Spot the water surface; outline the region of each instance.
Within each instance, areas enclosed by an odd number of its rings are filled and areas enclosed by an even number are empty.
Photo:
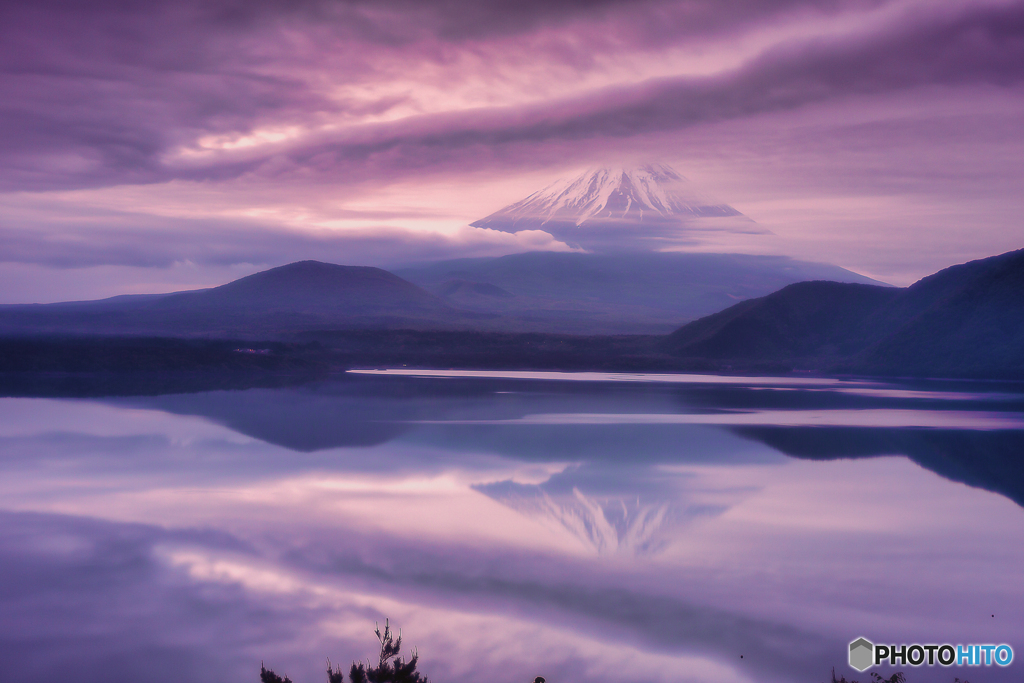
[[[1024,394],[1017,385],[930,382],[911,385],[810,378],[750,378],[671,375],[387,371],[359,373],[301,387],[90,399],[0,398],[0,658],[9,681],[108,680],[256,682],[261,660],[300,683],[322,680],[325,657],[345,663],[374,655],[373,623],[389,617],[421,655],[421,669],[436,681],[609,681],[823,681],[833,666],[846,674],[846,643],[861,635],[878,642],[1007,642],[1024,658]],[[968,677],[972,682],[1020,680],[1020,662],[1008,668],[907,671],[910,683]]]

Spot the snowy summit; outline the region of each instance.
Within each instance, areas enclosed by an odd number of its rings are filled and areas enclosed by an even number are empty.
[[[470,225],[513,233],[526,230],[542,230],[571,245],[592,249],[655,247],[694,243],[694,232],[725,230],[729,232],[765,233],[733,207],[716,201],[699,192],[690,181],[667,165],[650,164],[634,168],[591,168],[576,178],[559,181]]]

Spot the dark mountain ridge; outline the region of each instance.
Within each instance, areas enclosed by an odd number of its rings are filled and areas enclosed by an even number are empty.
[[[337,327],[376,328],[450,325],[461,323],[467,317],[436,296],[380,268],[335,265],[313,261],[302,261],[260,272],[214,288],[161,295],[118,297],[97,301],[49,304],[0,306],[0,334],[114,334],[188,336],[207,335],[273,336],[282,332]]]
[[[715,314],[690,323],[670,335],[668,344],[677,354],[708,358],[759,361],[801,358],[809,356],[842,356],[861,349],[872,332],[863,325],[865,318],[900,296],[901,289],[858,284],[823,281],[812,281],[793,284],[767,296],[742,302]]]
[[[152,297],[134,297],[96,302],[0,307],[0,336],[49,339],[46,354],[17,351],[32,363],[8,357],[9,371],[75,371],[78,352],[93,354],[96,367],[131,370],[132,359],[103,353],[102,345],[68,340],[73,334],[112,338],[131,336],[280,340],[312,345],[283,350],[297,362],[334,368],[413,366],[524,369],[617,369],[673,371],[784,372],[799,370],[824,374],[1005,379],[1024,378],[1024,254],[1022,250],[945,269],[904,289],[856,283],[813,281],[792,284],[766,296],[745,301],[681,327],[669,335],[579,335],[496,331],[492,326],[509,323],[497,316],[456,310],[436,296],[386,271],[303,262],[260,273],[214,289]],[[448,291],[480,301],[513,301],[523,295],[488,283],[446,280]],[[582,270],[562,274],[575,284],[609,271],[583,259]],[[171,352],[151,343],[140,354],[157,357]],[[619,293],[623,302],[644,294],[640,287]],[[546,277],[557,280],[557,269],[545,269]],[[557,319],[557,307],[545,311]]]
[[[999,377],[1007,370],[1017,376],[1024,372],[1024,249],[947,268],[912,285],[889,308],[879,311],[866,321],[867,325],[882,327],[891,331],[865,350],[853,367],[871,367],[887,374],[906,372],[919,375],[928,371],[947,374]]]
[[[668,333],[683,322],[721,309],[738,300],[765,294],[793,281],[818,278],[858,281],[867,279],[838,267],[775,257],[721,254],[625,253],[610,255],[531,252],[504,257],[448,261],[392,273],[378,268],[303,261],[257,273],[215,288],[166,294],[122,296],[103,300],[36,305],[0,305],[0,334],[99,334],[104,335],[273,337],[300,331],[343,328],[487,330],[491,331],[596,334]]]
[[[307,260],[267,270],[209,289],[171,294],[153,302],[150,308],[159,309],[210,307],[221,309],[230,308],[267,312],[282,311],[306,313],[339,312],[346,314],[376,315],[398,313],[420,314],[426,312],[449,312],[450,307],[434,295],[387,271],[376,267],[346,266]]]
[[[767,362],[785,363],[806,370],[888,375],[1008,378],[1024,376],[1024,249],[947,268],[904,289],[829,282],[808,282],[791,285],[770,295],[742,303],[682,327],[667,338],[664,348],[678,357],[717,361],[736,369]]]

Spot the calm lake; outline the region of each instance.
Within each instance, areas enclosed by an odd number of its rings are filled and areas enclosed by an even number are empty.
[[[528,682],[541,675],[551,683],[615,681],[824,682],[832,671],[866,682],[846,664],[848,643],[861,635],[876,643],[1008,643],[1018,654],[1010,667],[903,668],[910,683],[1024,681],[1024,389],[1019,384],[930,382],[908,384],[824,379],[661,375],[381,371],[356,373],[297,387],[129,397],[0,399],[0,677],[6,681],[257,683],[261,662],[299,683],[323,682],[327,656],[336,664],[376,657],[374,623],[389,618],[420,655],[420,669],[436,683],[482,681]]]

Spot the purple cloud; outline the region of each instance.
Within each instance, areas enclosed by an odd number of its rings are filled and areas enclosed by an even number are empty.
[[[250,173],[278,176],[393,179],[440,166],[481,167],[525,147],[631,137],[856,95],[904,90],[928,85],[1017,84],[1024,75],[1024,4],[941,6],[934,11],[890,9],[887,21],[856,30],[856,9],[872,3],[688,3],[669,10],[659,3],[559,3],[529,12],[504,4],[443,3],[416,7],[400,1],[373,8],[363,3],[302,3],[286,7],[276,3],[196,5],[121,3],[84,12],[69,4],[8,8],[2,58],[6,74],[0,155],[6,169],[0,187],[35,190],[167,181],[174,178],[218,180]],[[814,9],[821,16],[851,16],[851,30],[840,37],[785,40],[735,69],[708,76],[669,77],[596,90],[562,99],[402,116],[390,122],[365,122],[407,102],[407,96],[388,92],[353,101],[327,94],[324,83],[375,83],[393,76],[384,63],[402,64],[425,59],[442,64],[438,82],[463,76],[466,69],[444,54],[495,33],[498,40],[563,23],[581,42],[573,50],[543,42],[540,47],[511,42],[506,45],[517,60],[530,48],[573,65],[581,53],[639,49],[658,25],[675,43],[684,44],[694,31],[731,31],[739,35],[755,15],[764,21]],[[310,132],[273,146],[182,161],[174,151],[204,136],[242,134],[269,124],[310,128]],[[618,46],[593,34],[613,17],[623,25],[614,34]],[[333,132],[321,124],[342,119]]]
[[[952,86],[985,83],[1008,87],[1024,81],[1024,4],[1005,7],[975,9],[948,16],[923,18],[920,26],[896,27],[841,41],[814,40],[778,47],[739,69],[723,75],[703,78],[666,78],[628,86],[611,88],[581,97],[518,108],[439,115],[377,126],[356,139],[330,140],[281,152],[287,166],[260,159],[191,171],[198,177],[264,168],[273,175],[280,168],[314,168],[326,172],[355,173],[354,168],[383,172],[416,172],[431,164],[473,165],[479,151],[606,138],[624,138],[685,128],[697,124],[746,117],[854,95],[867,95],[934,85]]]
[[[304,257],[380,264],[395,260],[513,252],[517,247],[464,231],[451,238],[424,232],[441,228],[449,234],[579,166],[595,163],[674,162],[714,193],[781,237],[791,234],[805,240],[791,255],[837,263],[900,284],[957,261],[1018,247],[1019,237],[1005,228],[1019,212],[1021,82],[1024,78],[1024,1],[736,0],[487,3],[337,0],[180,2],[17,0],[0,8],[0,261],[68,268],[164,268],[171,263],[244,264]],[[16,205],[28,196],[41,206],[60,190],[49,217],[21,220]],[[914,101],[977,103],[956,116],[907,107]],[[891,250],[851,247],[850,232],[891,238]],[[875,206],[872,212],[821,216],[824,206]],[[934,224],[925,247],[908,256],[900,247]],[[109,188],[154,186],[120,205]],[[467,210],[454,189],[439,197],[446,186],[476,193]],[[343,221],[357,232],[346,236],[322,228]],[[481,202],[480,180],[494,193],[494,203]],[[118,209],[105,218],[94,214],[96,205]],[[504,193],[498,185],[515,181],[520,190]],[[778,203],[758,212],[768,193]],[[431,211],[448,219],[417,221]],[[405,190],[412,201],[388,203]],[[970,235],[953,234],[962,225],[973,225]]]
[[[567,246],[536,230],[513,235],[491,230],[466,227],[452,235],[410,230],[386,224],[351,230],[295,230],[264,222],[220,219],[182,219],[111,213],[105,214],[101,226],[79,221],[65,221],[57,223],[32,223],[16,228],[0,226],[0,263],[36,264],[53,268],[74,269],[108,265],[150,268],[167,268],[180,262],[202,266],[228,266],[238,264],[276,265],[312,257],[325,261],[360,265],[399,264],[432,258],[494,256],[536,249],[570,250]]]

